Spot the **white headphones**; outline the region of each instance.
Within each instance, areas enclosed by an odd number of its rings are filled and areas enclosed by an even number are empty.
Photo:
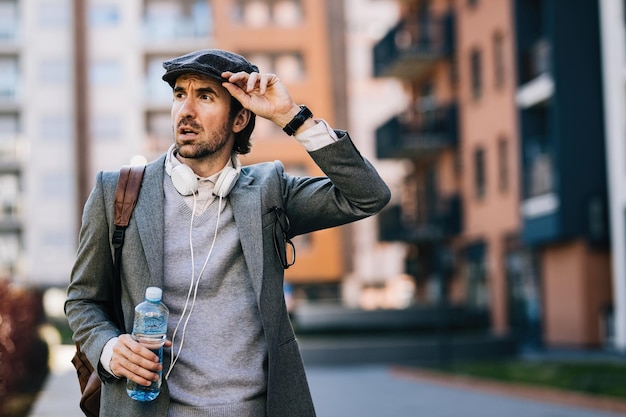
[[[171,178],[175,188],[181,195],[186,196],[195,194],[198,188],[198,177],[189,166],[182,163],[174,167],[171,161],[175,148],[175,144],[172,144],[167,153],[165,164],[165,168],[167,173]],[[241,163],[234,152],[231,156],[231,160],[234,167],[226,166],[220,174],[215,184],[213,194],[224,199],[230,192],[234,186],[239,176],[241,169]]]

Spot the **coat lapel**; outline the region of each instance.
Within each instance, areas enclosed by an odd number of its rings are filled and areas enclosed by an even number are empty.
[[[138,231],[142,244],[153,285],[158,285],[162,287],[164,279],[164,251],[163,247],[164,225],[164,216],[163,167],[164,159],[162,158],[157,161],[146,166],[144,178],[135,210],[134,214],[137,225]]]
[[[235,221],[238,231],[244,255],[258,303],[260,300],[263,272],[262,222],[259,213],[261,213],[261,197],[260,188],[251,184],[253,178],[242,175],[229,195]]]

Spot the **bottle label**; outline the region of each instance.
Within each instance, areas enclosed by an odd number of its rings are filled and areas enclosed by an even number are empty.
[[[167,329],[167,319],[164,315],[157,312],[146,312],[142,313],[135,313],[134,328],[137,333],[146,334],[162,334],[166,333]]]
[[[166,338],[166,334],[155,334],[137,333],[133,333],[132,335],[134,339],[149,349],[156,350],[160,348],[164,345]]]

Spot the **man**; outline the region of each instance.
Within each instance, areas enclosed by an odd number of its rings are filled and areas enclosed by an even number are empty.
[[[102,378],[101,416],[159,416],[308,417],[315,413],[295,336],[289,320],[283,293],[283,272],[292,260],[289,245],[293,236],[343,224],[375,214],[389,201],[390,192],[373,167],[359,154],[346,132],[333,130],[322,120],[315,120],[307,108],[296,104],[276,74],[259,74],[258,68],[241,56],[222,50],[199,50],[164,63],[164,79],[173,89],[172,119],[175,143],[165,155],[147,165],[138,201],[126,234],[121,270],[125,329],[117,329],[105,312],[111,302],[113,199],[118,172],[100,173],[84,209],[79,246],[66,301],[66,313],[75,337]],[[297,177],[286,174],[280,161],[241,167],[236,155],[250,152],[250,138],[256,115],[272,121],[300,142],[327,177]],[[163,369],[155,355],[132,339],[133,307],[142,301],[146,286],[160,286],[170,314]],[[146,386],[156,379],[161,368],[165,377],[160,395],[153,402],[137,402],[126,396],[125,378]]]

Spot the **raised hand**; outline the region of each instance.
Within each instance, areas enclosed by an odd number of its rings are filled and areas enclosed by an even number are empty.
[[[230,93],[234,97],[247,109],[259,116],[269,120],[282,127],[289,123],[294,116],[298,113],[300,109],[290,95],[286,87],[275,74],[267,73],[267,74],[239,72],[237,73],[225,72],[221,75],[227,81],[222,84]]]

